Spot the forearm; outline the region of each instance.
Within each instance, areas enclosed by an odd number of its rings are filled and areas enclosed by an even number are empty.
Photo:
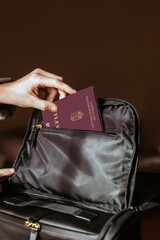
[[[2,120],[8,117],[12,116],[15,111],[15,106],[9,105],[13,103],[10,100],[9,94],[7,90],[7,85],[11,83],[8,82],[11,82],[11,78],[0,78],[0,120]]]
[[[8,94],[7,87],[8,83],[3,83],[5,84],[0,84],[0,104],[10,104],[9,100],[8,99]]]
[[[9,83],[10,79],[5,79],[7,80],[5,84],[0,85],[0,103],[1,111],[4,106],[10,106],[10,104],[14,105],[15,106],[31,108],[36,108],[43,111],[49,111],[56,112],[58,109],[57,105],[54,102],[57,92],[59,95],[59,99],[60,99],[67,96],[67,94],[73,94],[77,91],[65,83],[64,84],[63,79],[62,77],[45,71],[41,69],[35,69],[35,70],[23,77],[13,82]],[[39,90],[43,89],[46,95],[44,99],[40,98],[39,94]],[[9,116],[12,115],[12,112],[13,111],[9,112]],[[13,108],[12,106],[11,111]]]
[[[0,104],[8,104],[8,102],[6,102],[8,98],[7,97],[7,88],[6,88],[8,84],[11,84],[9,83],[13,81],[12,80],[10,77],[6,77],[4,78],[0,78]]]

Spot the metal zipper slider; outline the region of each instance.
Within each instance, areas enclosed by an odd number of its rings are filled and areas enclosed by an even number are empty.
[[[28,220],[26,221],[25,222],[25,226],[27,227],[31,227],[32,223],[32,222]]]
[[[26,227],[31,229],[30,236],[30,240],[37,240],[39,231],[40,231],[41,227],[39,223],[37,222],[31,222],[30,220],[26,220],[28,221],[25,221],[25,225]]]
[[[131,206],[129,206],[128,209],[131,210],[135,210],[135,207]]]
[[[29,228],[30,227],[34,228],[35,229],[40,230],[41,227],[39,223],[38,222],[34,222],[34,223],[28,220],[26,221],[25,222],[25,226]]]
[[[36,140],[38,131],[44,126],[41,124],[37,124],[33,130],[33,134],[31,140],[31,148],[33,148],[36,144]]]
[[[44,126],[41,124],[37,124],[36,127],[38,129],[42,128]]]

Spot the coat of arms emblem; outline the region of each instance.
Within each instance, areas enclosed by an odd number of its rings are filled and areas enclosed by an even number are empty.
[[[73,113],[70,115],[70,120],[72,121],[76,121],[82,119],[84,114],[82,111],[78,111]]]

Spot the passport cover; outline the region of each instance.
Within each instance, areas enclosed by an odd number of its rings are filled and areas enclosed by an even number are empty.
[[[72,129],[90,130],[93,131],[103,131],[103,129],[101,117],[97,100],[95,94],[95,90],[93,86],[89,87],[79,91],[76,93],[68,96],[62,99],[54,101],[54,102],[58,107],[58,111],[54,113],[55,112],[46,111],[42,111],[43,122],[45,127],[63,128]]]

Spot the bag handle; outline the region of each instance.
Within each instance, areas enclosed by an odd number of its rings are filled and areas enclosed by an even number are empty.
[[[106,223],[102,229],[99,235],[98,240],[113,240],[118,233],[127,222],[128,220],[134,216],[139,215],[144,211],[151,209],[155,207],[160,206],[160,201],[159,196],[160,198],[160,193],[152,195],[146,199],[145,200],[143,203],[136,207],[132,207],[131,205],[128,209],[125,209],[112,216]]]
[[[137,208],[138,210],[142,212],[153,208],[159,206],[160,206],[160,193],[155,193],[157,194],[154,194],[145,199]]]

